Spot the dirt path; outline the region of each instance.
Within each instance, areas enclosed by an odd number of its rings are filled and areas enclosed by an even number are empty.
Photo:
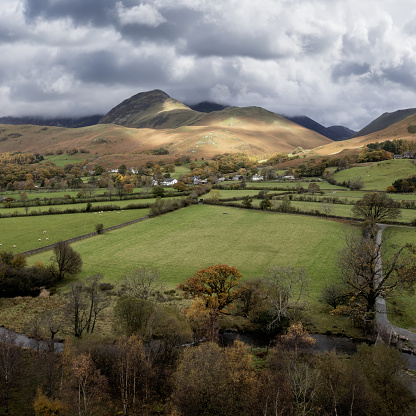
[[[398,340],[406,343],[416,354],[416,333],[400,327],[398,327],[390,323],[387,316],[387,311],[385,299],[379,296],[376,301],[376,322],[378,327],[380,331],[389,336],[390,340]],[[382,238],[382,232],[390,225],[381,224],[377,224],[379,228],[377,235],[377,244],[381,244]],[[381,257],[378,260],[378,268],[380,275],[382,272],[382,268]]]

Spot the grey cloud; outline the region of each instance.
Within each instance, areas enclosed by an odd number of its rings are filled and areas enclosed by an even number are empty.
[[[75,0],[65,1],[43,0],[25,0],[25,15],[30,20],[40,17],[48,19],[70,18],[77,24],[86,24],[91,22],[99,26],[107,25],[115,20],[115,0]]]
[[[133,85],[143,83],[155,83],[159,80],[166,78],[166,74],[163,62],[156,59],[148,59],[128,58],[120,62],[117,54],[111,51],[102,50],[87,54],[83,54],[75,56],[67,64],[71,71],[72,75],[78,80],[82,82],[109,85],[115,84],[128,85]]]
[[[342,62],[337,64],[332,71],[331,78],[337,83],[340,79],[340,78],[352,76],[359,76],[368,73],[370,70],[370,65],[366,63],[361,64],[354,62]]]

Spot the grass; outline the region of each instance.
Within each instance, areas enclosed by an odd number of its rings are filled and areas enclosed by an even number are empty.
[[[141,209],[139,210],[129,210],[117,212],[113,211],[109,212],[105,212],[101,215],[94,213],[65,214],[30,217],[22,217],[0,218],[0,239],[1,249],[17,253],[33,249],[81,235],[93,232],[97,223],[103,223],[105,228],[148,215],[148,209]],[[44,229],[47,233],[43,234]],[[41,241],[37,241],[40,237]],[[15,249],[12,245],[16,245]]]
[[[383,191],[397,179],[408,177],[415,174],[416,170],[415,164],[409,160],[398,159],[372,163],[346,169],[335,174],[334,178],[339,182],[351,180],[356,177],[361,177],[364,183],[364,189],[369,190],[378,190]]]
[[[233,208],[201,205],[190,207],[86,240],[74,243],[73,248],[81,254],[84,262],[84,268],[80,278],[97,273],[103,274],[105,281],[116,282],[128,271],[142,265],[159,267],[163,279],[167,281],[170,287],[174,287],[199,269],[215,264],[229,264],[237,267],[246,279],[263,275],[266,269],[278,264],[304,266],[308,269],[314,283],[312,292],[316,298],[325,279],[331,278],[334,269],[337,247],[341,247],[343,242],[343,232],[349,227],[344,223],[315,218],[242,210]],[[50,255],[46,253],[30,257],[30,262],[45,261]]]
[[[404,291],[404,290],[396,293],[392,298],[387,301],[388,316],[390,321],[395,325],[400,326],[415,331],[416,329],[416,293],[413,291]],[[416,247],[416,228],[388,227],[383,233],[383,237],[388,238],[389,243],[393,244],[397,247],[403,246],[404,244],[411,243]]]
[[[120,200],[115,198],[111,201],[95,202],[91,202],[91,207],[103,206],[109,206],[111,205],[116,206],[122,209],[126,208],[129,204],[151,204],[155,202],[155,198],[136,199],[124,200]],[[51,208],[55,211],[63,211],[67,209],[85,209],[88,203],[82,202],[84,203],[72,204],[64,204],[50,205],[32,206],[28,207],[28,214],[34,211],[37,212],[47,212]],[[21,215],[25,214],[25,207],[9,208],[0,208],[0,214],[12,214],[16,212]],[[171,199],[180,198],[180,196],[170,198],[168,197],[162,199],[164,200],[169,200]]]

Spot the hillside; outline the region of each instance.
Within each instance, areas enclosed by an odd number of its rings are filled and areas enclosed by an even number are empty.
[[[148,128],[157,129],[176,128],[191,123],[204,115],[195,111],[178,101],[172,98],[164,92],[160,90],[154,90],[152,91],[139,93],[127,99],[109,111],[99,122],[101,124],[118,124],[126,127],[139,128]]]
[[[313,154],[320,155],[330,155],[339,153],[343,151],[354,150],[361,148],[369,143],[386,141],[387,140],[400,139],[412,141],[416,141],[416,114],[414,114],[382,130],[364,136],[356,137],[340,142],[334,142],[317,148],[313,150]]]
[[[404,109],[389,113],[388,112],[384,113],[379,117],[366,126],[354,135],[353,137],[359,137],[368,135],[385,129],[392,125],[397,123],[412,115],[416,113],[416,108],[411,108],[409,109]]]
[[[220,153],[231,153],[244,152],[250,155],[270,155],[277,152],[291,152],[299,146],[309,150],[332,141],[281,116],[258,107],[228,107],[222,110],[209,113],[196,112],[159,90],[135,95],[112,109],[97,125],[76,129],[69,129],[54,127],[0,125],[0,152],[13,151],[27,151],[39,153],[76,148],[85,149],[96,158],[104,158],[106,164],[112,160],[132,162],[150,157],[141,152],[162,147],[168,150],[170,159],[183,155],[208,158]]]
[[[352,137],[355,132],[346,127],[342,126],[335,126],[325,127],[319,123],[310,118],[306,116],[291,116],[286,118],[304,127],[312,130],[318,133],[335,141],[345,140]]]

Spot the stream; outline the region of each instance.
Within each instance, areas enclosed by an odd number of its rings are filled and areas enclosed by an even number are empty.
[[[49,349],[49,343],[43,340],[41,341],[29,337],[23,334],[18,333],[0,326],[0,341],[16,345],[21,347],[35,350],[48,351]],[[54,342],[54,352],[62,352],[64,348],[64,343],[60,342]]]
[[[349,338],[340,336],[330,335],[313,334],[312,336],[317,341],[312,350],[318,353],[323,353],[335,350],[339,353],[343,354],[352,355],[356,353],[358,345],[363,342]],[[49,343],[46,341],[40,341],[18,333],[0,326],[0,341],[14,344],[29,349],[47,351],[49,348]],[[235,332],[226,332],[221,335],[221,343],[224,345],[230,345],[234,340],[238,339],[245,343],[254,347],[263,347],[267,345],[265,341],[246,334],[239,334]],[[406,360],[408,369],[412,370],[416,370],[416,355],[402,352],[402,357]],[[54,352],[62,352],[64,348],[64,342],[54,342]]]
[[[312,336],[317,342],[311,350],[318,353],[325,353],[334,350],[338,353],[343,354],[352,355],[357,352],[357,347],[364,342],[360,341],[351,338],[333,335],[312,334]],[[254,347],[265,347],[269,343],[265,343],[258,339],[246,334],[240,334],[233,332],[226,332],[221,335],[221,340],[223,345],[227,345],[231,343],[236,339],[238,339],[245,343]],[[407,364],[406,367],[411,370],[416,370],[416,355],[409,353],[401,352],[401,354]]]

